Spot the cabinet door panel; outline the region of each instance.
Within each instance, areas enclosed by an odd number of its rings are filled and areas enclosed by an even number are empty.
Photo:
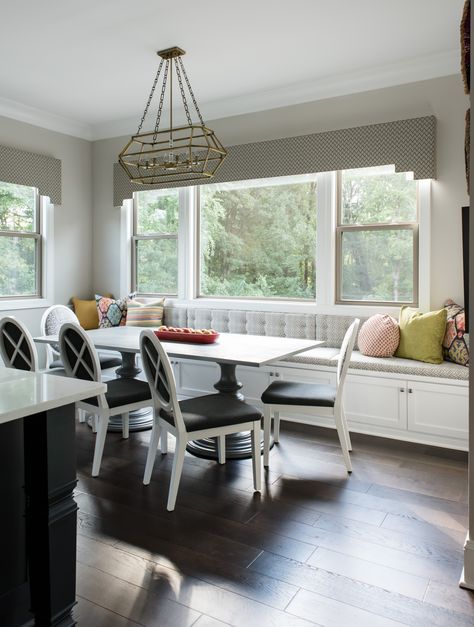
[[[428,384],[408,381],[408,418],[409,429],[413,431],[451,437],[467,441],[468,435],[468,392],[467,388],[445,385]]]
[[[349,374],[345,382],[344,395],[344,408],[349,424],[368,424],[398,429],[406,429],[407,425],[406,408],[406,387],[403,381],[372,377],[360,376]]]
[[[313,371],[301,369],[283,368],[275,368],[275,371],[269,367],[272,374],[270,380],[280,380],[329,385],[336,385],[336,376],[335,372],[321,371]]]

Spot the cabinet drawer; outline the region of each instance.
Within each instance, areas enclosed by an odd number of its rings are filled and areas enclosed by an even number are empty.
[[[180,360],[175,367],[178,371],[177,381],[179,386],[178,393],[183,396],[192,397],[216,392],[213,386],[217,381],[220,375],[220,371],[216,363],[211,362],[192,360]]]
[[[372,377],[360,376],[350,374],[346,377],[344,392],[344,408],[349,424],[368,424],[397,429],[407,429],[406,405],[406,387],[403,381]]]

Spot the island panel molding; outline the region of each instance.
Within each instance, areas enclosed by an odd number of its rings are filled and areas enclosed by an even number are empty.
[[[9,183],[34,187],[38,188],[39,194],[44,196],[48,196],[53,204],[57,205],[61,205],[62,192],[61,177],[61,160],[45,155],[30,152],[7,146],[0,145],[0,181]]]
[[[228,147],[228,157],[209,183],[217,183],[303,174],[394,164],[397,172],[413,172],[415,179],[436,178],[436,118],[432,116],[416,118],[382,123],[259,142],[250,143]],[[113,172],[114,207],[122,206],[124,200],[132,198],[133,192],[151,189],[191,186],[197,182],[178,182],[164,178],[159,185],[132,184],[119,164],[115,162]]]

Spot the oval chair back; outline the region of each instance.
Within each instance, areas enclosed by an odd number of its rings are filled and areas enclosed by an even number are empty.
[[[0,320],[0,354],[6,367],[33,372],[39,369],[37,350],[32,336],[24,324],[17,319],[11,316],[6,316]]]
[[[169,359],[160,341],[150,329],[142,331],[140,338],[140,350],[142,363],[147,380],[149,384],[156,412],[162,410],[173,417],[174,425],[178,431],[185,432],[186,430],[177,398],[175,378]]]
[[[41,319],[40,325],[41,333],[44,336],[59,334],[61,326],[65,323],[73,323],[80,325],[78,318],[70,308],[64,305],[57,304],[52,306],[45,310]],[[46,368],[50,367],[51,362],[60,359],[59,344],[46,344]]]
[[[360,319],[355,318],[349,327],[345,334],[338,357],[337,370],[337,375],[336,379],[337,383],[336,404],[341,403],[344,383],[349,365],[352,353],[356,340],[360,322]]]
[[[92,342],[85,331],[75,323],[66,323],[61,326],[59,334],[59,345],[61,361],[68,376],[85,380],[101,382],[101,371],[98,356],[94,346]]]

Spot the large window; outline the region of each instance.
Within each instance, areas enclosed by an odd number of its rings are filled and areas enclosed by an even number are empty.
[[[395,173],[391,167],[343,171],[338,174],[338,223],[336,231],[337,243],[337,302],[344,303],[370,302],[375,303],[418,304],[418,223],[417,184],[404,173]]]
[[[41,296],[41,230],[38,192],[36,188],[0,182],[0,298],[4,299],[19,298],[32,298]]]
[[[143,295],[176,295],[183,299],[204,298],[298,300],[328,306],[335,304],[419,305],[418,277],[420,245],[423,267],[429,272],[425,230],[419,245],[419,213],[427,216],[429,185],[419,185],[405,173],[395,173],[393,166],[216,184],[172,190],[145,190],[134,195],[132,246],[132,289]],[[425,303],[426,293],[422,292],[421,298]]]
[[[200,203],[200,296],[308,299],[314,299],[316,294],[316,176],[299,176],[205,186],[201,186]]]
[[[150,294],[178,295],[178,227],[179,205],[179,190],[150,190],[134,193],[134,209],[132,253],[132,290],[144,295]]]

